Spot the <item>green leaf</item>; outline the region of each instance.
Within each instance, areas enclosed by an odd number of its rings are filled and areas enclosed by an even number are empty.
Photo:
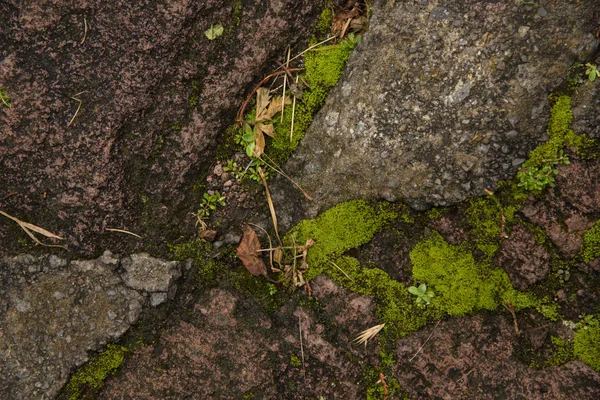
[[[409,293],[410,293],[417,296],[420,294],[419,290],[414,286],[410,286],[408,289]]]
[[[224,30],[223,25],[219,23],[220,24],[212,25],[212,23],[210,28],[204,32],[205,36],[210,40],[214,40],[222,35]]]
[[[427,289],[427,287],[425,283],[421,283],[423,284],[419,285],[418,290],[420,293],[421,294],[422,294],[426,293]]]
[[[254,142],[250,143],[246,146],[246,153],[249,157],[253,157],[254,152],[255,144]]]

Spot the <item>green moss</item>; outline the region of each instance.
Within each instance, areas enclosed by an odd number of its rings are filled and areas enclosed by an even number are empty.
[[[66,385],[65,392],[58,398],[73,400],[82,398],[83,394],[90,390],[96,392],[103,387],[105,379],[110,375],[114,375],[125,359],[127,348],[119,345],[109,344],[105,351],[94,356],[90,362],[74,374]]]
[[[333,21],[334,14],[332,8],[326,7],[322,12],[319,17],[318,23],[315,27],[315,33],[320,36],[327,34],[331,30],[331,26]]]
[[[293,115],[294,129],[290,139],[292,123],[292,107],[286,107],[283,116],[283,121],[280,116],[275,118],[274,128],[277,136],[267,145],[265,150],[266,154],[278,164],[282,165],[299,143],[311,124],[314,116],[324,103],[330,90],[335,86],[341,77],[346,63],[355,46],[355,42],[345,41],[340,44],[320,47],[305,54],[305,71],[304,78],[311,87],[304,90],[302,99],[297,102]]]
[[[487,256],[491,258],[497,250],[501,238],[502,220],[502,206],[495,196],[488,196],[483,198],[478,198],[469,200],[469,206],[466,212],[468,223],[471,229],[470,232],[474,239],[475,245]]]
[[[427,219],[432,220],[438,219],[441,218],[447,214],[447,209],[443,209],[439,207],[434,207],[427,211],[425,215]]]
[[[576,331],[574,339],[574,345],[573,349],[576,357],[590,366],[596,371],[600,372],[600,321],[594,318],[589,320],[587,325]]]
[[[470,252],[463,246],[455,246],[446,242],[436,231],[430,237],[420,242],[412,249],[410,256],[413,266],[413,275],[415,280],[427,282],[433,289],[436,295],[432,301],[432,306],[437,307],[451,315],[465,315],[480,310],[495,310],[503,299],[508,299],[517,309],[544,305],[541,301],[529,294],[519,292],[513,289],[507,274],[503,270],[491,267],[488,260],[478,263]]]
[[[194,261],[194,266],[198,269],[201,282],[208,285],[212,285],[217,283],[217,274],[222,269],[221,265],[209,256],[211,253],[212,245],[197,239],[189,242],[178,244],[170,244],[168,245],[172,258],[176,260],[183,261],[190,259]]]
[[[293,353],[290,357],[290,364],[291,366],[296,368],[301,366],[302,364],[302,362],[300,358],[294,354]]]
[[[591,261],[600,256],[600,221],[597,221],[595,225],[586,232],[583,237],[583,243],[580,251],[584,261],[587,262]]]
[[[329,260],[334,260],[346,251],[366,243],[371,240],[374,234],[384,226],[386,222],[396,217],[395,213],[384,207],[374,207],[361,199],[340,204],[328,210],[312,220],[302,221],[287,234],[287,242],[291,242],[291,235],[295,238],[296,243],[304,244],[307,239],[312,239],[317,243],[309,250],[307,261],[311,267],[305,277],[310,279],[320,274],[324,268],[330,265]]]
[[[545,367],[556,366],[562,365],[574,359],[574,349],[573,342],[566,341],[558,337],[552,336],[551,338],[552,346],[550,355],[544,364]]]

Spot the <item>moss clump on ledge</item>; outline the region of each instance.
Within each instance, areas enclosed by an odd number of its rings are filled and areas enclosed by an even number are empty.
[[[600,256],[600,220],[595,225],[586,232],[583,237],[583,243],[581,249],[581,253],[582,257],[585,262],[589,262]]]
[[[517,310],[528,307],[535,307],[546,316],[552,319],[556,318],[554,310],[532,295],[520,292],[514,289],[507,274],[501,269],[491,267],[487,261],[478,264],[471,253],[462,246],[455,246],[446,242],[435,230],[432,235],[416,245],[410,253],[410,258],[413,265],[413,277],[420,282],[425,282],[433,288],[435,295],[432,301],[432,306],[437,307],[448,314],[461,316],[480,310],[495,310],[503,300],[508,300]]]
[[[384,226],[386,222],[396,217],[396,213],[380,205],[376,209],[363,200],[355,200],[340,204],[326,211],[314,219],[302,221],[286,235],[286,242],[290,242],[292,236],[297,244],[304,244],[308,238],[313,240],[317,243],[309,250],[307,260],[310,266],[305,278],[310,279],[322,273],[324,268],[330,265],[329,261],[334,260],[348,250],[357,247],[370,241],[374,234]]]
[[[125,359],[125,356],[128,351],[126,347],[113,344],[108,344],[106,350],[94,356],[90,362],[75,373],[67,384],[63,393],[57,399],[66,400],[73,400],[80,399],[88,391],[96,392],[102,388],[107,377],[116,373],[118,369]]]
[[[343,73],[347,61],[359,40],[354,38],[345,40],[335,45],[317,47],[305,54],[305,71],[304,78],[311,87],[304,90],[301,100],[297,101],[293,118],[293,134],[290,138],[292,123],[292,106],[285,107],[282,120],[277,116],[274,126],[276,134],[270,145],[265,147],[266,154],[277,163],[282,165],[292,152],[296,148],[311,124],[314,116],[324,104],[330,90],[337,84]],[[317,39],[313,38],[312,44],[316,44]]]
[[[575,357],[586,363],[596,371],[600,372],[600,322],[595,318],[590,318],[586,326],[583,327],[576,331],[573,343],[573,349]]]

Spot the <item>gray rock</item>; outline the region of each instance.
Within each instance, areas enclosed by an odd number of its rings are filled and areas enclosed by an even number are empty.
[[[165,292],[158,292],[156,293],[151,293],[150,298],[150,305],[154,307],[155,307],[167,301],[167,293]]]
[[[484,194],[483,188],[493,189],[499,180],[512,178],[530,151],[544,139],[549,106],[547,95],[560,83],[575,60],[592,54],[599,44],[592,34],[597,23],[589,11],[597,4],[597,0],[585,0],[578,4],[551,0],[543,4],[548,13],[543,19],[536,15],[539,9],[514,2],[452,2],[432,1],[425,5],[401,1],[380,1],[374,3],[370,27],[357,51],[351,55],[343,80],[333,91],[285,169],[315,200],[301,205],[290,199],[291,185],[280,178],[272,190],[274,199],[279,199],[278,217],[284,222],[313,215],[337,203],[354,198],[376,198],[405,199],[413,208],[422,209],[434,205],[449,205],[470,197]],[[450,21],[458,19],[464,22],[458,26]]]
[[[146,254],[134,254],[129,257],[122,260],[122,265],[126,271],[123,275],[123,280],[127,286],[133,289],[149,292],[168,292],[172,285],[181,275],[181,265],[177,262],[169,262],[154,258]]]
[[[121,336],[139,316],[144,298],[136,291],[126,287],[114,269],[114,265],[104,263],[105,257],[94,260],[72,261],[70,268],[55,268],[67,264],[65,260],[50,256],[19,256],[8,259],[0,259],[0,304],[8,303],[8,309],[0,311],[0,399],[47,399],[54,398],[73,370],[87,361],[89,352],[97,350],[107,343]],[[35,266],[37,270],[51,263],[55,266],[43,274],[37,274],[33,280],[23,279],[22,273],[27,273],[28,267]],[[107,296],[107,292],[113,292],[114,296]]]

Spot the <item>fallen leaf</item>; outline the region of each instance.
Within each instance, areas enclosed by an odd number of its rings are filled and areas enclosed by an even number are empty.
[[[265,118],[265,114],[270,101],[270,96],[269,92],[270,92],[268,88],[261,87],[257,90],[256,97],[257,95],[256,106],[256,113],[255,122],[270,120],[272,118]]]
[[[255,145],[253,151],[253,157],[259,158],[264,152],[265,143],[265,139],[261,129],[260,130],[259,125],[257,125],[255,131]]]
[[[258,252],[261,248],[260,242],[256,233],[248,224],[244,228],[243,237],[236,251],[237,255],[240,259],[245,267],[252,275],[257,276],[262,275],[267,276],[267,269]]]
[[[203,241],[208,242],[212,242],[216,239],[217,231],[208,229],[203,229],[205,230],[200,230],[198,233],[198,237]]]
[[[273,138],[275,137],[275,133],[274,128],[272,124],[266,124],[258,123],[256,126],[257,130],[259,130],[265,134]]]
[[[268,119],[266,120],[271,120],[275,114],[276,114],[281,111],[284,100],[282,96],[275,96],[271,101],[267,109],[264,114],[264,116]],[[292,103],[291,99],[289,97],[285,99],[285,104],[287,105]]]

